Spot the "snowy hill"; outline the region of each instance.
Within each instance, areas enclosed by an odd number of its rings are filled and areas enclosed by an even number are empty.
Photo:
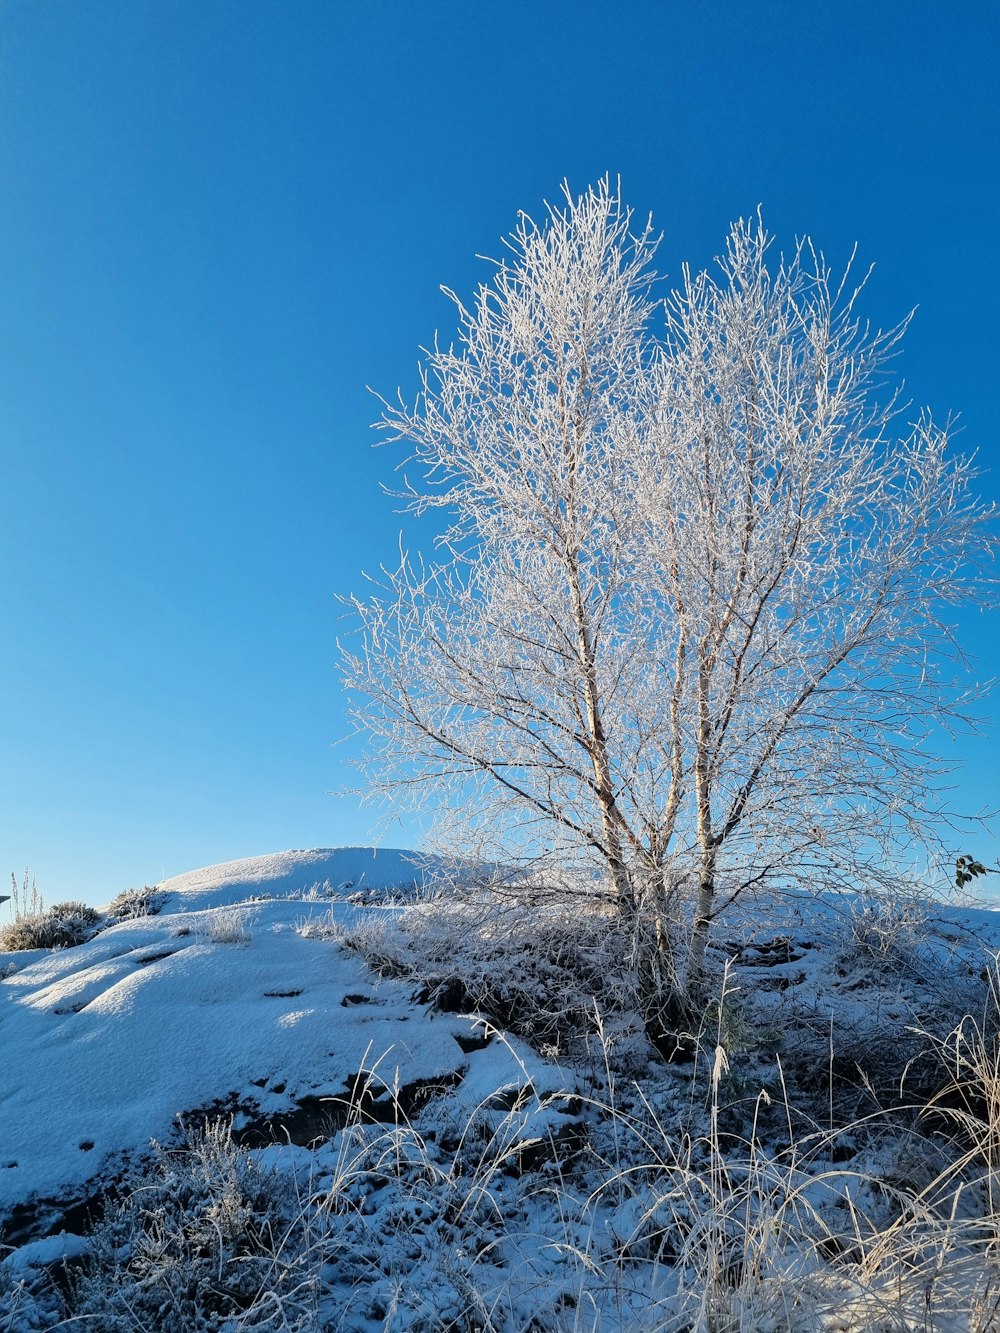
[[[237,860],[197,870],[165,880],[157,888],[171,896],[166,910],[179,911],[226,905],[260,895],[274,898],[318,894],[345,896],[353,892],[382,891],[406,893],[433,886],[436,882],[462,876],[463,867],[445,857],[402,850],[364,847],[328,849],[295,850]]]
[[[43,1214],[79,1197],[90,1179],[171,1132],[176,1118],[216,1105],[236,1109],[242,1119],[282,1124],[300,1103],[346,1096],[357,1072],[378,1066],[383,1080],[406,1087],[437,1081],[458,1082],[471,1064],[457,1039],[471,1032],[470,1020],[436,1015],[411,1003],[412,984],[376,979],[361,959],[325,938],[308,937],[307,925],[313,917],[344,925],[365,911],[342,896],[360,890],[406,893],[455,868],[408,852],[351,848],[279,853],[205,868],[162,883],[165,900],[159,914],[111,926],[80,947],[51,951],[19,969],[16,954],[8,955],[13,970],[2,983],[2,1044],[8,1076],[0,1092],[0,1216],[44,1199]],[[329,903],[313,901],[318,892],[342,895]]]

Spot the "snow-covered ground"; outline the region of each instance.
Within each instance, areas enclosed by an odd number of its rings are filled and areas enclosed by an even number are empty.
[[[180,1154],[187,1132],[221,1117],[233,1133],[227,1149],[292,1183],[302,1198],[322,1197],[324,1262],[310,1313],[288,1323],[208,1322],[196,1327],[230,1333],[239,1328],[356,1329],[657,1329],[671,1327],[665,1311],[692,1308],[677,1254],[699,1234],[691,1211],[706,1179],[704,1253],[729,1242],[712,1141],[711,1078],[699,1085],[688,1068],[667,1068],[611,1032],[587,1060],[564,1063],[550,1045],[543,1054],[471,1016],[447,1013],[426,1000],[413,976],[378,976],[343,937],[395,921],[419,892],[462,879],[455,864],[402,851],[347,848],[279,853],[210,867],[164,882],[159,914],[108,926],[78,948],[1,956],[0,1223],[0,1331],[11,1333],[50,1326],[21,1277],[86,1252],[87,1207],[125,1196],[145,1160],[158,1170],[154,1140]],[[713,959],[720,976],[728,958],[728,999],[704,1035],[709,1062],[721,1041],[729,1068],[739,1068],[738,1100],[768,1118],[760,1089],[774,1098],[773,1058],[816,1064],[816,1077],[833,1077],[829,1033],[845,1044],[848,1065],[885,1043],[902,1049],[914,1027],[932,1023],[957,996],[980,1002],[992,950],[1000,949],[1000,914],[982,909],[890,907],[800,894],[735,908],[717,930]],[[758,1311],[742,1328],[876,1328],[852,1309],[848,1282],[837,1324],[812,1305],[784,1323]],[[775,1113],[772,1145],[753,1143],[780,1177],[786,1117]],[[831,1138],[814,1153],[818,1175],[845,1151]],[[862,1144],[869,1166],[887,1151],[869,1126]],[[843,1202],[840,1176],[823,1184],[834,1215]],[[140,1328],[104,1313],[81,1327]],[[750,1176],[728,1166],[734,1198]],[[786,1180],[796,1191],[806,1170],[804,1155]],[[928,1327],[973,1328],[960,1315]],[[883,1218],[884,1199],[874,1190],[872,1218]],[[851,1209],[863,1210],[863,1187],[854,1186]]]
[[[473,1033],[474,1020],[437,1014],[412,1002],[413,983],[376,978],[359,957],[301,929],[313,918],[331,918],[348,925],[362,913],[387,909],[361,907],[345,901],[356,890],[408,891],[433,881],[426,859],[402,851],[350,848],[284,853],[226,863],[163,882],[166,899],[160,914],[111,926],[80,947],[25,955],[3,955],[12,971],[0,984],[0,1037],[7,1074],[0,1090],[0,1215],[35,1199],[71,1200],[123,1156],[169,1136],[177,1118],[214,1106],[236,1108],[239,1122],[280,1118],[304,1100],[345,1097],[358,1072],[375,1070],[390,1086],[460,1080],[472,1061],[455,1039]],[[538,1074],[538,1062],[526,1049],[522,1054]]]

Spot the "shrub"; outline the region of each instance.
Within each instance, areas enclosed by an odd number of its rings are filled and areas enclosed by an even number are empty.
[[[129,888],[118,894],[110,904],[108,910],[110,916],[120,921],[137,919],[158,914],[161,910],[166,899],[166,894],[160,892],[154,887],[145,884],[140,888]]]
[[[52,918],[67,921],[73,921],[77,920],[89,927],[97,924],[101,918],[101,914],[94,908],[81,902],[70,900],[53,905],[49,910],[47,915]]]
[[[217,1121],[189,1134],[186,1143],[173,1151],[153,1143],[153,1159],[145,1169],[134,1171],[124,1201],[108,1212],[92,1234],[90,1251],[71,1297],[73,1317],[86,1327],[117,1333],[156,1329],[160,1333],[198,1333],[226,1329],[280,1329],[290,1333],[314,1328],[318,1267],[308,1263],[311,1219],[291,1191],[234,1144],[229,1124]]]
[[[482,1011],[505,1029],[536,1044],[557,1049],[594,1031],[596,1008],[607,1017],[634,1011],[637,1000],[634,977],[625,963],[631,945],[620,917],[581,903],[579,897],[554,897],[545,904],[484,894],[477,899],[437,900],[370,914],[344,927],[333,912],[323,923],[308,922],[301,928],[304,935],[332,935],[382,974],[411,977],[420,983],[416,996],[444,1008]]]
[[[12,1272],[4,1264],[0,1264],[0,1333],[39,1333],[46,1328],[54,1328],[56,1316],[50,1308],[44,1310],[36,1298],[40,1293],[31,1288],[40,1284],[31,1282],[28,1276]]]
[[[72,947],[83,943],[93,935],[100,920],[100,914],[90,906],[79,902],[68,901],[53,906],[46,914],[24,915],[0,930],[0,951],[13,951],[43,948],[47,949]]]
[[[55,947],[57,941],[46,916],[36,915],[21,917],[12,923],[0,928],[0,951],[16,951]]]
[[[854,957],[882,971],[887,967],[895,971],[921,965],[917,956],[921,944],[926,942],[928,909],[926,901],[917,896],[898,893],[861,894],[852,905],[850,924],[850,949]]]

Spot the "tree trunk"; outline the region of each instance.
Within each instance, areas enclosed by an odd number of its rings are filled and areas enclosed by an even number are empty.
[[[670,933],[665,879],[662,866],[646,874],[641,890],[637,890],[632,923],[639,1006],[647,1038],[667,1061],[689,1058],[691,1049],[686,1037],[689,1026],[689,1013],[678,977],[672,937]]]
[[[715,892],[716,858],[716,847],[710,843],[703,843],[698,891],[692,927],[684,989],[686,1003],[694,1009],[700,1002],[705,957],[710,930]]]

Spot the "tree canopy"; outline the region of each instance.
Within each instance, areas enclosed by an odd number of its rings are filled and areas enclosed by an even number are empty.
[[[361,642],[344,650],[345,677],[370,744],[372,791],[393,805],[429,809],[494,855],[573,854],[599,865],[623,914],[655,927],[663,985],[694,995],[712,920],[737,892],[766,881],[822,883],[892,875],[901,850],[937,837],[942,765],[927,748],[936,728],[964,720],[963,657],[950,625],[958,604],[986,596],[992,508],[975,497],[973,466],[925,413],[908,425],[888,368],[907,326],[873,331],[858,312],[865,281],[835,276],[808,239],[778,257],[759,218],[734,223],[716,272],[689,272],[660,300],[651,222],[639,227],[608,180],[547,210],[540,224],[522,214],[503,259],[468,307],[457,297],[458,342],[429,349],[416,403],[385,403],[383,429],[410,447],[407,504],[446,515],[435,554],[427,559],[405,555],[354,603]],[[682,968],[663,942],[680,909],[689,940]]]

